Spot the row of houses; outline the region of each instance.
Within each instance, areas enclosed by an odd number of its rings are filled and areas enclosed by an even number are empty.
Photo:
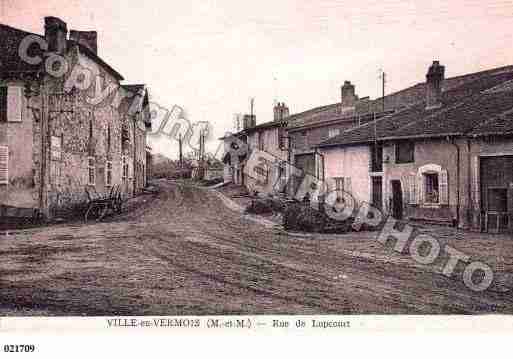
[[[290,115],[286,104],[276,104],[273,121],[257,125],[254,120],[244,122],[246,128],[234,135],[248,144],[249,150],[258,149],[271,153],[282,161],[283,165],[272,168],[268,174],[272,183],[278,178],[287,182],[286,193],[292,197],[297,190],[301,179],[294,181],[288,173],[283,176],[286,161],[301,170],[302,174],[325,180],[331,187],[327,190],[341,190],[351,193],[358,203],[367,202],[398,219],[418,220],[450,225],[486,232],[501,232],[513,230],[513,65],[449,78],[445,78],[445,67],[435,60],[426,71],[425,80],[405,89],[374,100],[356,95],[354,84],[346,80],[341,89],[341,102]],[[232,161],[228,155],[225,159],[225,180],[246,185],[251,191],[255,180],[244,174],[244,162]],[[276,186],[279,191],[284,187]]]
[[[96,31],[68,31],[66,22],[56,17],[45,17],[44,22],[44,34],[40,35],[0,24],[0,156],[0,217],[23,217],[37,215],[49,217],[86,200],[86,191],[101,194],[109,193],[113,188],[120,189],[125,197],[132,196],[145,187],[151,164],[151,156],[146,141],[146,134],[151,126],[148,114],[148,91],[144,84],[123,84],[123,76],[99,56],[97,36]]]

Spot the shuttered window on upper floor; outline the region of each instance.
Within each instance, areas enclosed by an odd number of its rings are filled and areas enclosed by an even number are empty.
[[[22,87],[16,86],[2,86],[0,89],[0,122],[22,122],[22,111],[23,91]]]
[[[0,185],[7,184],[9,183],[9,172],[8,174],[9,166],[9,151],[8,146],[0,146]]]
[[[6,122],[7,120],[7,98],[8,88],[4,86],[0,88],[0,122]]]

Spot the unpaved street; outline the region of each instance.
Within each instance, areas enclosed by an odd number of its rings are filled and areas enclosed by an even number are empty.
[[[76,223],[14,232],[0,236],[0,315],[170,315],[235,314],[380,314],[394,313],[415,314],[444,313],[513,313],[513,301],[511,293],[493,290],[477,293],[468,290],[459,278],[447,278],[425,268],[391,260],[358,256],[345,248],[343,239],[307,239],[279,234],[275,229],[262,226],[227,208],[215,194],[207,190],[160,181],[161,192],[136,210],[105,223]],[[348,238],[360,234],[347,234]],[[383,250],[382,258],[389,253]]]

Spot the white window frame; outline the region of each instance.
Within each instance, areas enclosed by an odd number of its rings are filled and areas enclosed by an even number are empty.
[[[87,159],[87,179],[88,185],[93,186],[97,185],[96,184],[96,158],[90,155]]]
[[[0,185],[8,185],[9,183],[9,147],[4,145],[0,145]]]

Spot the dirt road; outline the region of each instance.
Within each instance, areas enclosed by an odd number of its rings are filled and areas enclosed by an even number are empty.
[[[496,291],[472,292],[457,278],[448,278],[418,267],[348,254],[341,241],[303,239],[279,234],[274,229],[261,226],[228,209],[215,194],[206,190],[161,181],[161,192],[138,210],[104,223],[62,225],[16,232],[0,236],[0,315],[183,315],[224,314],[374,314],[401,313],[408,314],[513,312],[513,295]]]

